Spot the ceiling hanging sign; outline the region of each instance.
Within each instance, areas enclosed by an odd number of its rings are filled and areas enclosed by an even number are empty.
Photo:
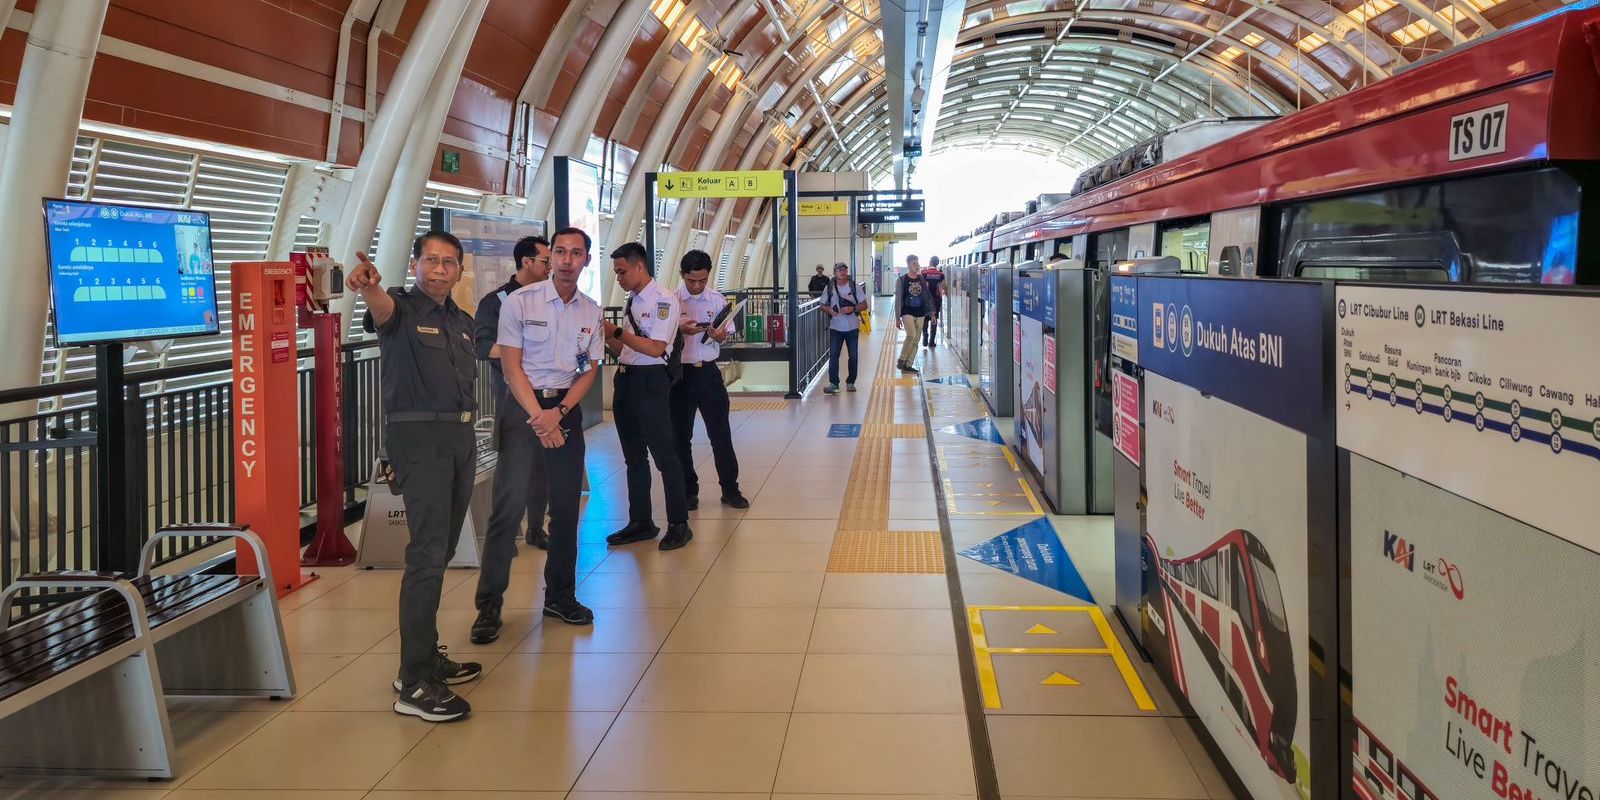
[[[804,217],[817,217],[846,216],[849,212],[848,200],[800,200],[798,206],[798,215]]]
[[[878,224],[924,222],[926,214],[924,199],[899,197],[864,197],[856,200],[857,218],[859,223]]]
[[[875,243],[888,243],[914,241],[917,239],[917,234],[910,232],[887,232],[874,234],[873,239]]]
[[[723,198],[746,197],[773,197],[785,195],[786,191],[783,171],[777,170],[753,171],[674,172],[657,174],[656,179],[657,196],[664,198]]]

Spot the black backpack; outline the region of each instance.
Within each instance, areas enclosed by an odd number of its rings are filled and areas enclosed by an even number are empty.
[[[681,355],[683,347],[684,337],[681,329],[675,329],[673,341],[665,364],[670,387],[680,381],[682,377],[682,364]],[[624,312],[634,329],[635,333],[638,333],[637,321],[632,315],[631,311],[634,297],[630,296],[626,302]]]

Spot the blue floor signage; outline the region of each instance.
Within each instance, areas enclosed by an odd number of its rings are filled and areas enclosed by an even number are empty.
[[[996,444],[1004,444],[1004,439],[996,428],[991,418],[985,417],[980,419],[940,428],[938,432],[956,435]]]
[[[861,428],[861,424],[832,424],[830,428],[828,436],[831,438],[859,438]]]
[[[963,551],[960,555],[1091,603],[1096,602],[1048,519],[1042,517]]]

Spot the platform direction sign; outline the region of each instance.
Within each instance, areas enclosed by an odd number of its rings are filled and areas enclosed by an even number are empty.
[[[784,195],[786,191],[783,170],[760,170],[756,171],[724,171],[659,173],[656,178],[656,195],[663,198],[724,198],[747,197],[775,197]]]

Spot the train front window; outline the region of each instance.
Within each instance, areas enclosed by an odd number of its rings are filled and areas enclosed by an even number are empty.
[[[1252,565],[1256,580],[1256,592],[1260,607],[1266,615],[1268,624],[1279,631],[1288,632],[1288,624],[1279,582],[1274,570],[1258,557],[1252,555]]]

